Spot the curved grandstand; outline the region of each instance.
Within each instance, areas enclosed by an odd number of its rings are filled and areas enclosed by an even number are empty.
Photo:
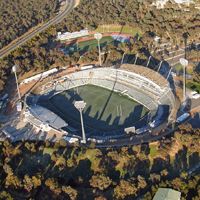
[[[86,134],[87,138],[93,138],[97,139],[101,138],[105,138],[109,139],[122,137],[127,135],[125,130],[133,126],[136,134],[149,133],[154,129],[158,127],[162,124],[168,122],[174,117],[176,100],[167,80],[158,73],[150,69],[140,66],[126,64],[121,66],[119,69],[111,68],[93,68],[85,70],[81,70],[67,75],[43,86],[43,90],[39,96],[28,95],[26,102],[27,102],[28,115],[38,120],[44,125],[48,124],[52,128],[77,137],[81,136],[81,129],[78,111],[74,108],[73,104],[75,100],[84,100],[88,104],[89,104],[84,113],[84,119]],[[98,97],[102,95],[103,91],[100,87],[106,89],[105,94],[102,98]],[[97,102],[102,102],[101,110],[99,106],[98,108]],[[115,99],[119,99],[116,102],[113,95],[120,95]],[[109,115],[103,114],[110,109]],[[141,116],[133,116],[138,114],[138,109]],[[100,110],[93,110],[95,106]],[[113,117],[113,113],[117,113],[115,117]],[[65,102],[63,106],[61,102]],[[63,123],[65,126],[61,126]]]

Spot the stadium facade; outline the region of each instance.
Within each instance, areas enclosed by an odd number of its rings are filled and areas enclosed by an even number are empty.
[[[170,87],[170,85],[164,77],[158,73],[148,68],[135,65],[126,64],[117,69],[113,67],[109,68],[94,68],[85,70],[81,70],[74,73],[69,74],[62,77],[51,83],[44,85],[39,95],[28,94],[26,98],[26,117],[30,122],[36,119],[38,123],[33,125],[40,127],[49,127],[68,136],[73,137],[81,138],[81,130],[71,120],[67,121],[57,112],[53,113],[51,108],[45,105],[49,104],[49,100],[59,94],[74,88],[90,84],[100,87],[125,95],[142,105],[149,110],[149,113],[133,124],[129,124],[129,127],[123,126],[116,130],[110,130],[104,131],[92,128],[86,128],[86,136],[88,140],[103,142],[110,140],[136,136],[145,134],[143,135],[159,134],[160,128],[165,123],[165,127],[173,121],[176,117],[176,98],[173,91]],[[127,134],[126,129],[134,126],[134,132]]]

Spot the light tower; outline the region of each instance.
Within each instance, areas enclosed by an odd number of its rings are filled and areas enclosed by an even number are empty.
[[[82,112],[86,105],[87,104],[83,101],[75,101],[74,106],[75,106],[78,111],[79,109],[81,122],[82,134],[82,143],[86,144],[86,137],[84,127],[83,119]]]
[[[188,60],[187,60],[184,58],[180,58],[180,60],[179,60],[181,65],[183,66],[183,103],[186,99],[186,68],[188,65]]]
[[[101,67],[102,63],[101,58],[101,54],[100,41],[102,38],[102,34],[100,33],[96,33],[95,32],[94,37],[98,42],[99,58],[99,64]]]
[[[18,80],[17,75],[16,71],[17,73],[17,67],[15,64],[12,68],[12,72],[14,73],[17,87],[18,97],[21,102],[21,97],[19,89]]]

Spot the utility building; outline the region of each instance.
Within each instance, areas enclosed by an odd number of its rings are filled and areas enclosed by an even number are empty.
[[[154,197],[153,200],[180,200],[181,198],[181,192],[168,188],[159,188]]]

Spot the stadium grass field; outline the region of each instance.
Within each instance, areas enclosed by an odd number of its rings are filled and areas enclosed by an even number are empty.
[[[144,116],[148,113],[148,109],[142,105],[130,98],[126,96],[116,92],[100,87],[88,84],[89,85],[80,86],[76,88],[68,90],[62,93],[53,96],[50,100],[51,103],[55,108],[54,112],[58,114],[67,122],[71,125],[72,123],[76,128],[78,122],[78,127],[80,127],[80,114],[74,106],[74,102],[80,100],[84,100],[87,104],[83,112],[84,122],[86,128],[90,128],[98,130],[106,131],[115,130],[119,128],[133,126],[133,124]]]
[[[64,51],[67,53],[71,53],[69,54],[76,52],[77,52],[77,50],[82,53],[84,53],[90,50],[94,49],[98,47],[98,43],[96,39],[90,39],[92,40],[83,41],[78,43],[78,47],[77,44],[75,44],[69,45],[64,48]],[[102,38],[100,42],[101,48],[102,48],[110,44],[116,45],[120,42],[113,41],[115,40],[110,36],[106,36]]]
[[[108,32],[106,33],[111,32],[115,32],[123,34],[132,34],[130,35],[135,36],[137,34],[140,36],[142,36],[142,32],[139,28],[133,27],[127,25],[125,26],[113,24],[108,25],[106,24],[107,25],[102,25],[98,26],[98,28],[94,31],[102,33]]]

